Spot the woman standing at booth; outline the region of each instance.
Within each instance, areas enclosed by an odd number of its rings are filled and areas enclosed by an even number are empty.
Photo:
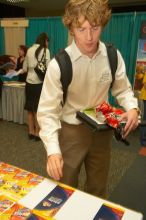
[[[28,112],[28,137],[29,139],[33,139],[37,141],[40,140],[39,135],[39,126],[37,122],[36,115],[39,100],[42,87],[43,83],[38,77],[34,69],[36,66],[38,61],[36,60],[40,60],[43,55],[44,51],[46,51],[45,59],[46,61],[46,66],[50,60],[50,53],[48,49],[48,45],[49,39],[46,33],[41,33],[37,38],[35,44],[34,44],[28,49],[23,65],[23,72],[28,72],[26,80],[26,99],[25,108]]]
[[[19,57],[17,59],[17,65],[16,70],[18,71],[23,68],[23,64],[27,51],[27,47],[24,45],[19,45],[18,49],[18,53]],[[27,74],[27,72],[22,73],[24,74],[19,74],[19,76],[18,81],[23,82],[27,81],[26,80]]]

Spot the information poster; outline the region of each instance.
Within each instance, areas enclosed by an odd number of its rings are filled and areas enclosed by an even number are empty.
[[[141,25],[140,33],[140,37],[138,43],[137,57],[136,66],[136,72],[135,77],[134,90],[140,91],[143,85],[143,78],[146,72],[146,21],[143,21]]]

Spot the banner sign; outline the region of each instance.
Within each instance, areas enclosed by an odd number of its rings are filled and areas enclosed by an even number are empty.
[[[144,75],[146,72],[146,21],[143,21],[141,25],[140,32],[140,38],[138,42],[137,58],[136,65],[136,72],[135,77],[134,90],[136,90],[140,91],[143,85],[143,83],[142,85]]]
[[[140,39],[146,39],[146,21],[143,21],[141,25],[140,35]]]

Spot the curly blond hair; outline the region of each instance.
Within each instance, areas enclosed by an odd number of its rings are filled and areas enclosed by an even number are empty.
[[[103,27],[107,24],[111,16],[111,11],[109,8],[108,4],[108,0],[69,0],[65,8],[65,13],[63,17],[63,22],[66,27],[67,27],[70,31],[72,27],[80,27],[81,25],[78,20],[80,16],[84,16],[84,20],[88,20],[91,25],[100,25]]]

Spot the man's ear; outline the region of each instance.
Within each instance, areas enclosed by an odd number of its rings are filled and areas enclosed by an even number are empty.
[[[74,36],[73,28],[71,26],[69,30],[71,36]]]

